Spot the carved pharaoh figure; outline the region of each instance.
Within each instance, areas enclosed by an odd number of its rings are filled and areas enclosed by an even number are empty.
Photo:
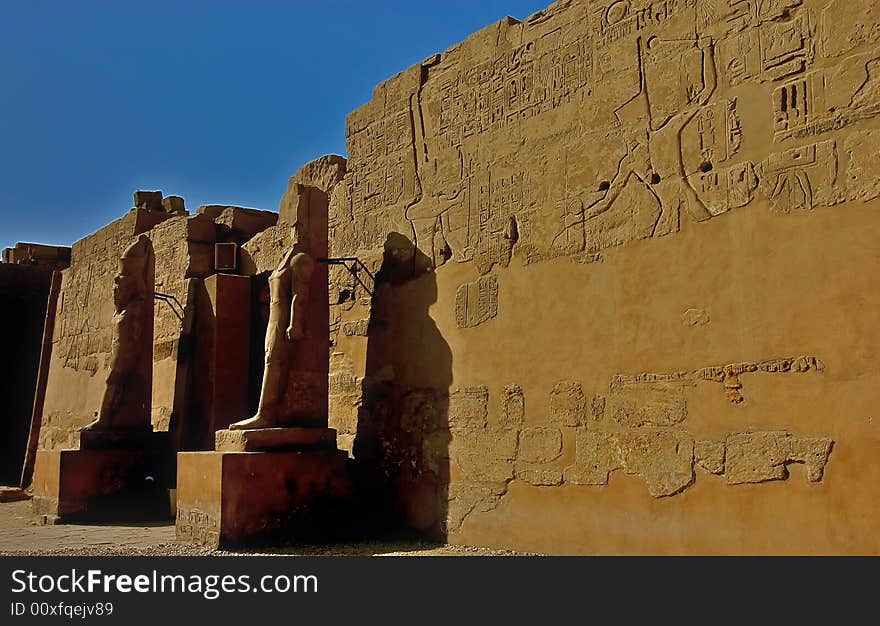
[[[138,239],[126,249],[120,259],[113,292],[115,311],[113,318],[113,335],[108,374],[104,396],[97,419],[85,427],[84,431],[107,431],[150,430],[151,358],[151,348],[152,341],[154,253],[150,239],[145,235],[140,235]]]
[[[700,54],[702,85],[692,85],[688,90],[686,104],[658,119],[653,119],[645,71],[641,71],[641,85],[638,93],[614,112],[617,117],[635,117],[634,128],[626,139],[625,151],[612,178],[602,184],[599,192],[584,194],[584,198],[575,199],[581,206],[572,203],[567,207],[562,231],[554,238],[553,245],[564,249],[578,245],[585,223],[607,212],[615,203],[632,179],[639,181],[655,198],[660,210],[652,229],[652,235],[660,236],[678,231],[680,214],[683,206],[694,221],[700,222],[712,218],[711,213],[688,181],[689,172],[684,169],[681,141],[682,132],[714,95],[718,84],[714,42],[709,36],[694,39],[693,46]],[[640,37],[637,41],[639,64],[643,68],[645,54]],[[706,171],[712,168],[711,163],[705,163]]]
[[[230,425],[230,430],[243,430],[279,427],[286,425],[282,409],[290,372],[291,350],[296,348],[293,344],[301,343],[306,335],[306,323],[311,279],[316,261],[303,249],[309,249],[303,239],[299,240],[283,258],[269,278],[270,298],[270,310],[265,342],[265,366],[258,409],[256,415],[251,418]]]

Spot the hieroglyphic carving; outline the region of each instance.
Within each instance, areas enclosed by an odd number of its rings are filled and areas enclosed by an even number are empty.
[[[688,414],[684,388],[688,383],[670,383],[660,382],[647,384],[626,385],[613,389],[608,399],[608,411],[611,417],[622,426],[630,427],[653,426],[671,426],[685,421]]]
[[[762,70],[766,79],[777,80],[803,70],[807,63],[812,60],[813,50],[812,34],[808,14],[801,14],[789,20],[773,21],[763,24],[760,29],[762,64]]]
[[[598,46],[605,46],[649,28],[661,26],[667,21],[693,7],[697,4],[696,0],[656,0],[638,5],[628,0],[619,0],[599,9],[594,12],[596,26]]]
[[[177,510],[176,529],[178,540],[214,548],[219,547],[220,530],[218,517],[214,515],[193,507],[178,506]]]
[[[737,111],[737,98],[706,105],[697,116],[692,124],[683,131],[683,142],[692,143],[693,147],[700,154],[696,166],[701,162],[718,163],[727,160],[737,153],[741,147],[743,138],[742,124]]]
[[[538,42],[530,41],[496,58],[482,62],[445,79],[439,89],[438,139],[442,147],[455,147],[471,136],[500,129],[519,120],[535,116],[556,108],[568,101],[581,90],[590,88],[593,74],[590,38],[585,36],[563,45],[556,37],[544,37]]]
[[[754,213],[722,214],[749,205],[783,212],[837,203],[845,190],[836,168],[846,173],[846,197],[869,200],[877,195],[872,165],[874,137],[850,141],[837,130],[853,124],[860,133],[872,127],[879,96],[871,25],[838,44],[828,34],[826,6],[842,4],[833,0],[718,0],[673,2],[604,0],[593,2],[561,2],[522,22],[508,18],[380,85],[370,105],[352,115],[349,126],[351,198],[339,213],[341,250],[350,255],[381,243],[389,230],[407,234],[433,262],[439,276],[518,272],[518,265],[547,261],[547,266],[526,270],[542,277],[557,270],[597,278],[617,271],[628,252],[605,249],[687,230],[684,240],[725,229],[695,223],[717,218],[745,225]],[[555,389],[545,424],[535,425],[542,408],[532,407],[525,421],[521,388],[505,389],[487,418],[461,421],[462,393],[452,392],[451,422],[454,429],[555,427],[570,448],[573,428],[586,424],[604,431],[648,430],[657,442],[634,437],[625,442],[647,450],[675,470],[673,479],[653,481],[656,493],[666,493],[687,482],[689,471],[670,451],[674,435],[657,434],[680,428],[689,412],[705,420],[696,403],[715,391],[709,402],[729,401],[728,410],[741,419],[753,405],[749,387],[764,373],[821,371],[821,363],[812,357],[729,364],[670,374],[643,374],[636,382],[592,398],[596,389]],[[693,343],[726,317],[708,305],[684,299],[670,321]],[[496,505],[506,489],[500,481],[484,489],[473,482],[466,488],[449,490],[456,510],[482,510]],[[724,471],[725,447],[699,432],[692,463],[713,475]],[[570,463],[571,449],[553,462],[535,464],[518,458],[516,478],[535,484],[554,484],[556,464]],[[456,292],[456,325],[485,324],[476,334],[493,331],[480,306],[474,313],[468,286]],[[641,457],[615,443],[606,448],[607,466],[640,468]],[[604,258],[606,267],[573,267],[554,259],[590,264]],[[833,55],[825,51],[832,42],[839,48]],[[825,220],[819,214],[797,220]],[[469,266],[450,268],[451,261]]]
[[[711,318],[708,312],[703,309],[693,308],[689,308],[682,314],[682,321],[685,327],[703,326],[711,322]]]
[[[495,317],[498,313],[498,283],[497,276],[492,275],[485,277],[481,277],[476,282],[462,284],[456,292],[455,307],[455,315],[457,326],[461,328],[468,328],[480,325]]]
[[[791,80],[773,90],[772,98],[774,130],[778,137],[783,136],[788,132],[805,128],[826,116],[828,112],[824,102],[826,89],[824,72],[816,71]]]
[[[341,327],[344,335],[350,337],[356,336],[361,337],[365,337],[368,335],[370,319],[360,319],[358,320],[354,320],[342,322]]]
[[[729,485],[788,479],[787,464],[804,463],[808,482],[821,482],[833,447],[832,439],[794,435],[786,431],[753,431],[731,434],[722,441],[703,440],[695,441],[687,432],[670,429],[643,428],[620,431],[597,431],[579,428],[576,437],[576,462],[564,470],[564,483],[575,485],[599,486],[608,485],[612,471],[621,470],[644,479],[652,497],[676,496],[694,483],[694,465],[710,474],[723,475]]]
[[[779,80],[803,70],[814,58],[815,50],[813,17],[807,12],[792,17],[789,10],[800,4],[802,0],[763,0],[759,2],[752,0],[727,0],[730,8],[726,21],[728,36],[722,46],[723,65],[728,82],[732,86],[751,80],[766,81]]]
[[[745,206],[751,202],[755,191],[759,185],[759,181],[752,163],[747,161],[730,166],[716,169],[706,173],[699,173],[691,177],[696,180],[694,184],[700,197],[712,215],[717,215],[733,209]]]
[[[837,188],[838,166],[837,147],[834,139],[822,142],[794,148],[770,155],[761,165],[760,183],[775,210],[785,213],[800,209],[812,209],[819,206],[830,206],[842,200],[841,193]]]
[[[821,360],[814,356],[801,356],[788,358],[772,359],[756,362],[743,362],[664,374],[646,373],[634,375],[617,375],[613,377],[610,386],[612,393],[634,387],[638,389],[650,386],[678,384],[685,384],[696,381],[709,381],[722,383],[727,398],[733,403],[742,402],[740,376],[747,373],[763,372],[772,374],[818,372],[824,371],[824,365]]]
[[[830,0],[822,10],[822,43],[823,53],[829,57],[838,57],[860,45],[880,40],[880,8],[874,0]],[[846,13],[858,16],[858,19],[840,19]]]

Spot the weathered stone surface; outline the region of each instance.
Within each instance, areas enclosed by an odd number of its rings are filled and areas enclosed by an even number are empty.
[[[222,205],[207,205],[197,208],[197,214],[207,216],[217,225],[225,240],[241,244],[248,241],[258,234],[275,225],[278,221],[278,215],[273,212],[241,207]]]
[[[563,426],[578,426],[584,422],[586,411],[586,401],[581,384],[568,381],[564,381],[554,385],[550,395],[550,402],[549,409],[551,422]]]
[[[557,428],[536,427],[520,430],[517,459],[529,463],[547,463],[559,458],[562,452],[562,432]]]
[[[163,211],[163,195],[161,191],[135,191],[133,202],[135,208],[151,211]]]
[[[688,487],[694,480],[693,465],[693,440],[685,433],[673,430],[657,429],[641,429],[618,433],[617,440],[626,473],[640,476],[645,480],[650,494],[654,497],[670,496],[678,493]]]
[[[794,463],[802,463],[806,464],[807,480],[820,483],[834,442],[829,439],[797,436],[785,431],[754,431],[729,436],[726,441],[726,459],[725,476],[729,484],[758,483],[789,478],[787,465]]]
[[[449,445],[449,456],[469,481],[499,483],[512,479],[514,469],[513,464],[517,451],[517,431],[509,429],[470,430],[455,431]]]
[[[71,248],[63,246],[53,246],[33,243],[17,242],[14,247],[4,249],[2,255],[2,262],[8,264],[49,266],[54,269],[59,270],[65,269],[70,266]]]
[[[489,392],[487,386],[475,386],[456,389],[450,393],[449,402],[449,426],[453,428],[483,427],[487,424]]]
[[[185,202],[184,198],[177,196],[168,196],[162,199],[162,206],[166,212],[173,213],[178,213],[182,214],[186,213]]]
[[[671,426],[683,422],[687,417],[687,405],[684,389],[681,385],[661,383],[645,384],[627,385],[615,390],[609,395],[607,408],[612,418],[623,427],[657,426]]]
[[[335,448],[336,436],[336,430],[328,428],[274,428],[257,430],[218,430],[215,434],[215,449],[219,452],[255,452],[316,449],[321,448]]]
[[[123,519],[162,519],[170,517],[171,502],[168,491],[174,486],[173,457],[168,446],[167,433],[154,433],[150,436],[158,441],[139,449],[94,449],[84,450],[38,451],[34,476],[32,506],[35,513],[64,521]]]
[[[483,482],[457,482],[451,484],[448,495],[448,508],[446,516],[446,531],[455,532],[459,530],[467,517],[474,512],[485,512],[490,511],[498,505],[507,489],[507,483],[503,482],[499,483]]]
[[[591,430],[580,428],[577,430],[576,445],[576,461],[574,465],[567,467],[564,471],[565,482],[575,485],[607,485],[611,472],[622,467],[623,463],[622,456],[612,433]]]
[[[504,388],[502,400],[502,411],[500,424],[504,427],[517,427],[522,425],[525,419],[525,398],[524,393],[521,387],[517,385],[508,385]]]
[[[281,202],[279,216],[279,223],[289,225],[294,221],[302,187],[313,187],[319,189],[329,197],[333,195],[334,188],[342,181],[346,171],[346,158],[336,155],[326,155],[306,164],[289,180],[288,189]]]
[[[726,453],[725,442],[719,442],[708,440],[699,440],[694,442],[694,455],[696,464],[705,471],[711,474],[722,475],[725,470],[725,455]]]
[[[207,452],[181,453],[178,458],[178,476],[176,529],[178,541],[218,547],[249,544],[293,537],[325,540],[333,536],[348,517],[347,507],[351,497],[351,480],[345,465],[346,454],[337,450],[251,453],[233,452]]]
[[[538,487],[549,487],[561,485],[563,481],[563,474],[561,470],[555,468],[535,467],[524,466],[516,468],[515,475],[517,479]]]
[[[613,432],[596,432],[579,428],[577,436],[577,459],[575,464],[565,469],[565,482],[577,485],[607,485],[611,471],[622,469],[628,474],[636,475],[644,479],[650,493],[654,498],[675,495],[688,487],[693,481],[693,442],[687,434],[675,430],[647,428]]]

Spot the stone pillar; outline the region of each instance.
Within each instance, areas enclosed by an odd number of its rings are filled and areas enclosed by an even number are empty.
[[[193,405],[187,415],[187,421],[194,422],[186,425],[188,448],[199,450],[211,450],[214,445],[214,433],[239,419],[248,411],[248,378],[249,374],[251,282],[250,277],[225,274],[216,274],[205,279],[196,300],[195,345],[192,379]]]
[[[299,186],[293,215],[282,215],[282,221],[291,228],[292,246],[285,252],[269,278],[272,297],[260,409],[254,417],[239,414],[239,421],[216,433],[215,451],[178,454],[177,491],[177,540],[219,547],[283,539],[320,538],[339,528],[351,499],[346,453],[336,448],[336,432],[328,427],[329,317],[328,273],[326,264],[328,199],[325,193],[316,188]],[[237,379],[238,391],[247,395],[247,377]],[[246,352],[239,362],[247,364]]]

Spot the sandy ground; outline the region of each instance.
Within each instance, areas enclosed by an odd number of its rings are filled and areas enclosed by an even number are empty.
[[[175,543],[175,529],[172,523],[145,523],[141,525],[41,525],[36,517],[31,514],[29,501],[0,503],[0,556],[20,555],[109,556],[228,556],[247,554],[301,556],[523,556],[520,553],[462,546],[452,546],[414,540],[382,540],[351,543],[281,547],[270,551],[250,552],[229,552]]]

